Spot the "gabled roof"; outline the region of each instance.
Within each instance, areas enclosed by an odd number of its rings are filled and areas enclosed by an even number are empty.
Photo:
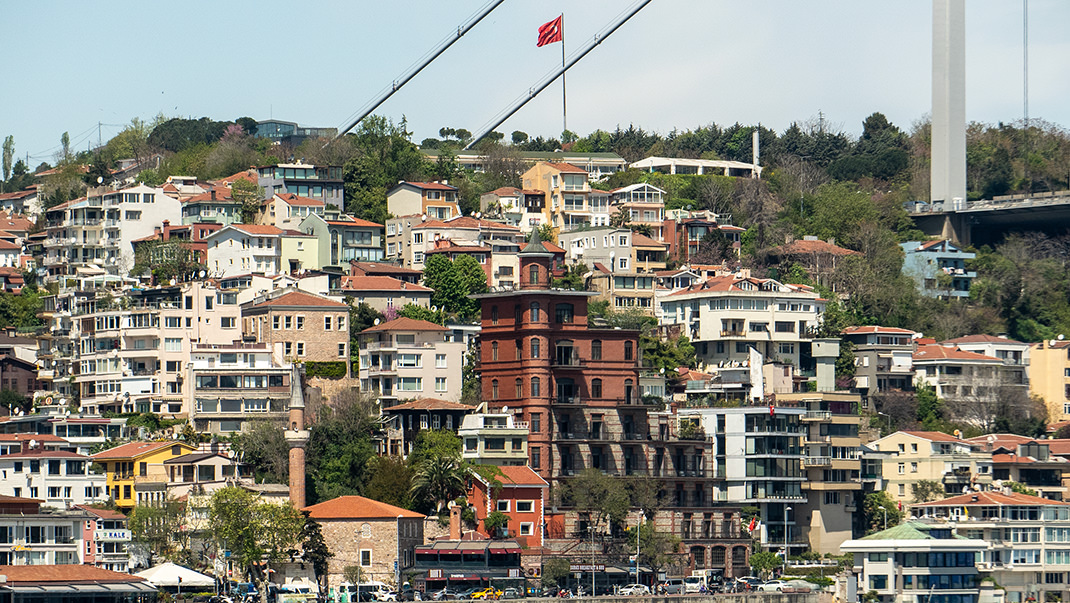
[[[324,220],[327,224],[335,226],[347,226],[364,227],[385,228],[382,224],[347,215],[341,217],[345,219],[333,220]]]
[[[184,200],[184,204],[205,202],[212,203],[216,203],[235,202],[232,196],[231,189],[226,187],[216,187],[205,192],[194,195]],[[214,191],[215,198],[212,197]]]
[[[978,353],[961,350],[956,347],[949,347],[942,345],[930,345],[920,345],[912,356],[915,361],[927,361],[950,360],[980,362],[1003,363],[1000,359],[982,354]]]
[[[860,540],[936,540],[929,533],[934,526],[921,522],[915,521],[910,521],[898,525],[861,538]],[[955,534],[954,538],[959,539],[963,538]]]
[[[969,443],[954,436],[942,432],[932,431],[902,431],[902,433],[930,441],[942,442],[946,442]]]
[[[246,234],[255,235],[279,235],[283,233],[283,229],[269,225],[245,224],[231,224],[217,233],[228,228],[232,228],[240,231]]]
[[[187,444],[173,441],[162,441],[158,442],[132,442],[125,444],[91,455],[94,460],[106,460],[133,459],[166,448],[173,446],[181,446],[188,452],[192,447]]]
[[[0,201],[6,200],[21,199],[36,195],[37,193],[36,189],[25,189],[19,191],[4,193],[0,194]]]
[[[397,274],[422,275],[422,271],[393,264],[384,262],[380,263],[372,262],[360,262],[352,259],[350,262],[351,269],[361,270],[371,276]]]
[[[1031,506],[1042,505],[1053,505],[1068,506],[1070,502],[1060,501],[1013,492],[1006,494],[995,490],[969,493],[940,500],[910,505],[914,507],[972,506],[1013,505],[1027,505]]]
[[[381,519],[394,520],[399,516],[406,518],[423,519],[424,515],[385,503],[360,496],[344,496],[306,507],[303,510],[308,512],[310,517],[317,520],[328,519]]]
[[[984,334],[974,334],[944,341],[940,344],[980,343],[1013,344],[1024,346],[1029,344],[1004,337]]]
[[[87,512],[101,519],[114,520],[126,520],[127,516],[118,511],[110,509],[99,508],[88,505],[73,505],[74,507]]]
[[[632,247],[658,247],[662,249],[666,249],[667,245],[644,235],[639,233],[632,233]]]
[[[452,241],[447,239],[445,243],[439,241],[439,245],[432,249],[425,251],[425,255],[432,255],[438,253],[448,253],[452,252],[461,253],[492,253],[492,248],[476,245],[463,245],[457,244]]]
[[[507,224],[466,216],[461,216],[445,220],[431,220],[412,226],[412,230],[427,228],[492,228],[520,232],[519,228]]]
[[[807,240],[797,240],[773,249],[772,253],[777,254],[790,255],[827,254],[837,256],[862,255],[859,251],[850,250],[825,241],[817,240]]]
[[[409,185],[424,190],[433,190],[456,191],[459,189],[450,185],[437,182],[420,182],[402,181],[396,186]]]
[[[405,317],[401,317],[393,320],[382,323],[364,330],[362,333],[392,331],[447,331],[446,327],[424,320],[418,320]]]
[[[340,289],[347,291],[398,291],[433,292],[430,288],[400,280],[389,276],[352,276],[348,275],[341,278],[341,282]]]
[[[503,196],[518,196],[522,194],[521,189],[514,187],[501,187],[499,188],[484,194],[492,194],[500,197]]]
[[[694,293],[709,292],[739,292],[754,293],[755,291],[742,288],[740,283],[749,283],[755,287],[758,292],[764,291],[769,292],[783,292],[776,290],[762,290],[762,286],[769,283],[778,288],[782,286],[799,291],[808,292],[807,288],[796,285],[784,285],[772,279],[762,279],[751,277],[744,278],[734,275],[713,276],[704,281],[698,282],[671,294],[667,297],[680,296]]]
[[[475,410],[475,407],[455,402],[433,398],[424,398],[411,401],[382,409],[384,413],[388,413],[405,410],[425,410],[429,411],[440,410],[447,411],[451,410],[462,411],[470,411]]]
[[[275,298],[266,300],[250,307],[252,308],[271,307],[322,307],[341,308],[348,307],[345,303],[336,301],[310,293],[303,291],[291,291]]]
[[[547,164],[551,167],[559,171],[563,172],[576,173],[580,173],[587,174],[587,171],[574,165],[567,163],[549,162],[548,160]]]
[[[528,466],[497,466],[496,468],[500,474],[493,477],[501,483],[503,487],[548,487],[548,483]],[[477,478],[480,482],[487,483],[475,470],[470,473]]]
[[[56,583],[63,585],[78,584],[87,584],[96,585],[122,583],[150,585],[145,579],[138,576],[109,570],[89,565],[63,564],[59,565],[0,565],[0,574],[7,577],[8,586],[21,586],[29,584]],[[146,590],[155,591],[154,587]]]
[[[294,206],[324,207],[325,205],[324,201],[301,196],[291,193],[277,193],[273,196],[277,197],[289,205]]]

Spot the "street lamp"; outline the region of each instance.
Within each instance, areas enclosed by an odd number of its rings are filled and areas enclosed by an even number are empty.
[[[878,411],[877,410],[877,414],[880,416],[884,416],[886,419],[886,427],[890,432],[891,426],[890,419],[890,415],[887,415],[889,414]]]
[[[639,518],[637,526],[636,573],[636,584],[641,583],[640,576],[640,551],[641,531],[641,527],[643,523],[644,515],[643,510],[639,508]]]
[[[400,528],[403,515],[397,515],[397,534],[396,541],[397,547],[397,552],[395,564],[395,575],[396,587],[399,594],[401,591],[401,584],[400,575],[401,565],[400,567],[401,559],[401,543],[400,545],[401,532]]]
[[[884,524],[883,529],[886,530],[887,528],[887,511],[886,507],[882,505],[881,507],[880,507],[883,512],[884,516]]]
[[[792,506],[785,506],[784,511],[784,541],[785,545],[784,566],[786,570],[789,554],[789,540],[788,517],[788,513],[792,510]]]
[[[591,575],[591,596],[594,597],[595,587],[595,558],[594,535],[594,524],[592,523],[589,527],[591,535],[591,565],[590,569]]]

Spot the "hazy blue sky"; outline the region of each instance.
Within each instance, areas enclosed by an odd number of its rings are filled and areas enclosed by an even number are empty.
[[[96,142],[98,120],[105,140],[135,116],[148,119],[161,112],[169,116],[278,118],[316,126],[338,126],[482,6],[485,0],[411,0],[308,2],[255,1],[109,2],[0,0],[5,86],[0,98],[0,136],[14,135],[18,157],[31,156],[31,167],[51,158],[65,130],[77,149]],[[568,73],[569,127],[581,134],[632,123],[661,133],[708,124],[762,123],[777,130],[822,114],[855,135],[866,115],[879,110],[905,129],[930,110],[931,5],[929,1],[655,0]],[[562,60],[559,44],[535,48],[537,26],[564,11],[567,51],[577,50],[632,3],[627,0],[508,0],[377,111],[394,119],[406,116],[417,142],[446,126],[478,131]],[[1017,0],[967,0],[967,118],[992,123],[1022,118],[1022,2]],[[1070,126],[1070,1],[1032,0],[1030,4],[1030,115]],[[554,136],[561,132],[561,87],[557,82],[498,129]]]

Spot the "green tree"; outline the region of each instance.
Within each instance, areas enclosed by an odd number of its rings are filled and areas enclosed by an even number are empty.
[[[930,480],[922,480],[911,485],[913,499],[915,503],[923,503],[942,499],[945,495],[945,490],[942,484],[936,481]]]
[[[230,551],[230,557],[241,569],[242,575],[259,578],[262,600],[266,601],[270,565],[279,563],[293,555],[302,540],[304,517],[288,502],[284,504],[263,501],[249,491],[239,487],[226,487],[216,491],[211,498],[209,512],[209,528],[211,536],[219,551]]]
[[[231,437],[231,444],[235,452],[247,463],[253,467],[258,482],[283,483],[288,482],[289,458],[289,446],[285,440],[284,427],[281,421],[256,420],[249,423],[246,430]]]
[[[766,577],[771,576],[772,572],[783,565],[783,560],[781,556],[769,551],[759,551],[750,555],[750,565],[755,572],[760,577]]]
[[[570,573],[570,563],[568,559],[556,556],[554,557],[544,558],[541,575],[541,582],[544,587],[550,587],[559,586],[563,581],[567,579]]]
[[[142,505],[134,506],[129,515],[129,526],[133,541],[149,553],[152,565],[151,557],[158,557],[168,560],[177,560],[179,554],[189,546],[188,537],[188,530],[185,530],[186,506],[184,502],[169,498],[163,504],[150,506]]]
[[[433,309],[411,303],[409,303],[396,312],[399,318],[403,317],[418,320],[422,320],[445,326],[447,318],[445,311],[440,309]]]
[[[318,409],[309,430],[310,438],[307,450],[308,483],[315,484],[310,497],[317,501],[328,500],[337,496],[351,494],[362,494],[370,476],[370,460],[376,456],[371,437],[381,432],[378,416],[377,402],[374,397],[352,390],[344,390]]]
[[[441,429],[424,429],[419,431],[413,444],[413,448],[408,457],[408,461],[411,467],[417,467],[427,460],[441,458],[451,458],[460,459],[462,443],[461,439],[454,431],[443,428]]]
[[[147,241],[138,245],[134,257],[134,265],[130,271],[132,275],[151,274],[155,283],[167,283],[172,279],[182,282],[197,278],[199,271],[205,269],[204,265],[200,263],[199,255],[188,241],[177,239]]]
[[[71,158],[70,138],[69,133],[65,131],[61,136],[61,147],[60,156],[61,160],[65,162],[69,162]]]
[[[1036,497],[1038,495],[1037,491],[1021,483],[1012,481],[1004,481],[1003,483],[1004,487],[1009,487],[1012,492]]]
[[[301,511],[304,520],[301,535],[302,560],[311,563],[316,581],[322,589],[326,589],[326,580],[328,573],[328,560],[334,556],[327,545],[322,534],[321,524],[311,517],[307,511]]]
[[[484,526],[492,538],[499,537],[501,533],[500,531],[508,526],[510,519],[509,515],[499,511],[495,510],[488,515],[484,520]]]
[[[564,486],[563,500],[581,515],[586,517],[595,528],[607,527],[612,524],[620,524],[626,517],[630,504],[630,497],[625,485],[621,480],[608,476],[596,469],[589,467],[581,472]]]
[[[9,135],[4,138],[2,154],[2,164],[3,180],[8,181],[11,177],[13,157],[14,155],[14,141],[13,136]]]
[[[645,521],[639,526],[640,564],[650,566],[656,574],[664,567],[672,563],[680,554],[680,546],[681,540],[672,533],[658,531],[652,521]],[[626,530],[626,541],[631,548],[636,541],[636,527],[631,527]]]
[[[585,275],[589,272],[589,268],[583,263],[578,263],[567,267],[565,273],[562,277],[553,279],[551,286],[554,288],[582,291],[586,291],[586,282]]]
[[[428,508],[436,512],[441,512],[447,503],[464,493],[465,487],[464,470],[459,458],[443,456],[427,458],[417,466],[412,483],[411,490],[414,500],[418,501],[421,508]]]
[[[264,189],[255,183],[244,179],[238,179],[231,185],[231,192],[233,200],[240,204],[240,209],[242,222],[246,224],[251,224],[255,222],[256,217],[260,210],[264,197],[265,193]]]
[[[432,256],[426,261],[424,271],[424,284],[434,290],[431,300],[432,304],[447,313],[465,320],[472,319],[478,315],[479,307],[478,301],[470,298],[472,294],[482,293],[487,290],[485,273],[477,261],[470,256],[462,256],[452,261],[443,255],[437,254]]]
[[[370,472],[371,476],[365,488],[365,495],[369,498],[402,508],[411,509],[412,503],[411,492],[414,472],[411,466],[398,456],[382,456],[370,460]]]
[[[904,514],[885,491],[868,493],[864,499],[863,510],[865,523],[868,535],[885,529],[885,519],[889,528],[897,525],[902,521]]]

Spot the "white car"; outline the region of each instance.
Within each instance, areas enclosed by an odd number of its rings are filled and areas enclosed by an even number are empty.
[[[622,587],[618,590],[618,594],[622,596],[633,596],[650,595],[650,590],[646,585],[635,583],[629,584]]]
[[[790,588],[786,582],[781,580],[772,580],[758,585],[758,592],[783,592],[790,589]]]

